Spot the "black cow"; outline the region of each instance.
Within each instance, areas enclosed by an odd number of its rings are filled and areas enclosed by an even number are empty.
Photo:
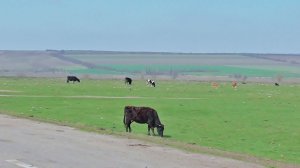
[[[80,79],[75,76],[67,76],[67,83],[69,83],[69,81],[73,81],[73,83],[77,81],[78,82],[80,82]]]
[[[132,83],[132,79],[128,77],[125,77],[125,84],[127,84],[131,85]]]
[[[157,128],[157,132],[159,136],[163,137],[164,126],[160,121],[157,112],[153,109],[149,107],[141,107],[129,106],[125,106],[124,110],[124,114],[123,123],[125,124],[126,132],[128,132],[128,128],[130,133],[131,131],[130,123],[135,122],[142,124],[147,123],[148,125],[148,135],[150,135],[150,128],[152,131],[152,135],[155,135],[154,130],[155,126]]]
[[[279,83],[275,83],[275,86],[279,86]]]
[[[149,85],[155,87],[155,81],[150,79],[147,80],[147,85]]]

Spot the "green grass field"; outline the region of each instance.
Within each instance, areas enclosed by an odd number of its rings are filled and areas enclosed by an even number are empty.
[[[216,66],[208,65],[179,65],[181,64],[175,65],[162,64],[160,65],[148,65],[138,64],[130,65],[110,64],[106,64],[105,67],[113,69],[114,70],[99,69],[79,68],[77,67],[73,68],[69,68],[67,71],[73,74],[88,74],[101,75],[106,74],[115,75],[119,75],[131,73],[133,74],[136,73],[140,74],[140,73],[149,71],[154,72],[169,74],[171,70],[185,75],[206,76],[228,76],[236,74],[239,74],[250,77],[274,77],[279,74],[285,77],[300,77],[300,72],[299,68],[293,67],[284,66],[280,67],[276,66],[265,67],[247,66],[232,66],[214,65]]]
[[[237,74],[249,77],[276,77],[278,74],[285,77],[300,78],[300,70],[296,64],[290,63],[299,61],[299,56],[274,56],[266,55],[264,57],[253,54],[248,55],[246,54],[200,54],[156,53],[118,53],[114,52],[110,53],[91,53],[87,54],[81,53],[70,53],[65,55],[66,57],[94,64],[95,66],[99,66],[99,68],[78,67],[69,67],[67,71],[74,74],[87,74],[100,75],[104,74],[113,75],[132,74],[149,73],[170,75],[172,71],[184,75],[207,76],[229,76]],[[283,61],[273,61],[275,60],[285,60]]]
[[[238,89],[233,89],[229,83],[221,83],[219,89],[214,89],[207,83],[180,81],[159,81],[156,88],[147,87],[144,81],[134,81],[133,87],[125,86],[123,80],[84,80],[79,84],[66,84],[65,79],[33,78],[0,78],[0,95],[11,95],[0,97],[0,113],[15,115],[53,122],[58,122],[80,128],[105,130],[112,133],[118,133],[126,131],[123,125],[123,109],[125,105],[148,106],[157,110],[160,118],[165,127],[166,140],[198,145],[236,153],[240,153],[267,159],[291,163],[300,164],[300,159],[300,85],[282,85],[278,87],[268,84],[251,83],[244,85],[239,85]],[[133,133],[146,137],[147,126],[134,123],[132,125]]]

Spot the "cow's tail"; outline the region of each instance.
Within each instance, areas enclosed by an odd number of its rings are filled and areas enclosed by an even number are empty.
[[[125,128],[126,126],[125,120],[126,118],[126,114],[124,110],[124,114],[123,121]]]

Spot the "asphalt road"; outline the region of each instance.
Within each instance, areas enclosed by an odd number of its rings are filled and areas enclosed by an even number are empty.
[[[136,140],[80,131],[73,128],[34,121],[12,117],[5,115],[0,115],[0,168],[130,168],[182,168],[248,168],[259,168],[264,167],[259,165],[231,159],[201,154],[197,154],[189,153],[175,149]]]

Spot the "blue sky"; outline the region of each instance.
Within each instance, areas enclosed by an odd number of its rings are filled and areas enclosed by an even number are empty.
[[[85,0],[0,0],[0,49],[30,50],[61,49],[103,50],[118,51],[157,51],[180,52],[227,52],[274,53],[300,53],[300,0],[294,0]]]

